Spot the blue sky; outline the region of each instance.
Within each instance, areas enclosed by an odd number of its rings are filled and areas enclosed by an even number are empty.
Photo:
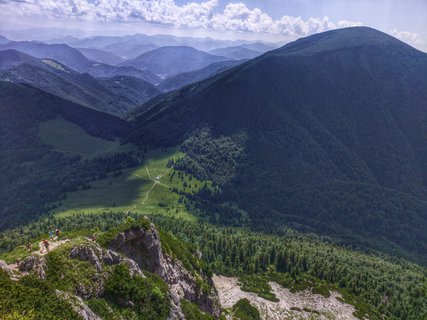
[[[359,25],[371,26],[393,35],[420,49],[427,51],[427,0],[235,0],[21,0],[0,0],[0,32],[16,29],[22,29],[48,27],[58,31],[52,27],[72,29],[75,35],[141,33],[166,33],[179,35],[208,36],[225,39],[254,39],[285,42],[315,33],[337,28]]]

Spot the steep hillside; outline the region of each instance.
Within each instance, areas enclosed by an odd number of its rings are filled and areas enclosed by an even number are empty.
[[[4,44],[9,42],[11,41],[7,38],[1,35],[0,36],[0,44]]]
[[[0,234],[0,249],[9,245],[10,251],[0,253],[0,273],[3,268],[0,288],[8,288],[11,294],[0,294],[0,301],[12,306],[1,311],[20,313],[27,309],[33,309],[32,292],[28,292],[28,275],[39,278],[36,282],[40,290],[50,289],[46,294],[61,290],[60,298],[75,295],[75,299],[64,299],[63,305],[79,299],[78,306],[87,305],[84,309],[96,313],[104,320],[115,314],[130,318],[132,313],[139,315],[138,319],[161,319],[169,313],[171,319],[204,320],[221,319],[237,320],[245,315],[251,320],[288,319],[424,319],[427,311],[425,268],[400,260],[350,250],[336,245],[325,239],[289,232],[281,237],[252,232],[244,228],[225,228],[203,223],[155,215],[150,217],[157,227],[152,226],[146,217],[127,212],[105,212],[100,214],[81,214],[63,218],[48,217]],[[43,246],[42,239],[48,238],[45,230],[62,229],[60,237],[49,239],[49,253]],[[164,299],[145,299],[157,295],[155,287],[165,293]],[[33,311],[51,312],[52,304],[43,301],[44,308]],[[137,287],[145,293],[140,297],[145,304],[140,305],[136,299]],[[146,283],[138,279],[142,270]],[[15,299],[19,296],[26,302],[19,304]],[[23,245],[30,241],[30,251]]]
[[[347,242],[425,259],[427,255],[427,192],[427,155],[425,145],[427,130],[427,55],[385,34],[369,28],[350,28],[327,32],[302,39],[243,64],[215,77],[153,100],[133,116],[134,129],[128,139],[137,143],[168,146],[184,143],[182,149],[187,155],[177,166],[202,178],[208,178],[221,185],[222,192],[212,195],[201,195],[200,207],[209,217],[232,224],[238,213],[224,207],[223,203],[236,202],[240,208],[248,213],[254,227],[270,230],[278,230],[286,224],[299,229],[329,235]]]
[[[274,49],[276,49],[280,46],[277,44],[273,44],[271,43],[269,44],[261,42],[257,42],[253,43],[248,43],[240,45],[242,46],[251,50],[252,50],[264,53],[268,51],[270,51]]]
[[[61,63],[70,68],[82,73],[86,72],[96,77],[112,77],[118,75],[124,75],[136,77],[151,83],[157,83],[158,79],[154,74],[129,67],[122,68],[96,62],[88,59],[76,49],[70,47],[64,44],[50,44],[26,41],[16,42],[13,41],[8,43],[0,45],[0,50],[12,49],[15,50],[20,51],[34,57],[42,59],[52,59]]]
[[[129,128],[129,124],[122,120],[95,110],[83,107],[29,86],[0,81],[0,111],[2,115],[0,122],[1,134],[0,147],[3,152],[0,158],[0,173],[2,177],[0,185],[0,218],[0,229],[32,218],[45,212],[47,204],[64,196],[64,192],[77,190],[85,186],[89,181],[101,178],[109,172],[136,165],[137,160],[115,141],[125,134]],[[76,152],[82,149],[81,144],[88,143],[93,140],[94,146],[85,148],[90,152],[86,155]],[[103,152],[97,149],[97,145],[101,145],[107,150]],[[76,145],[75,149],[68,150],[66,145]],[[76,141],[70,141],[70,137],[76,137]],[[91,150],[99,152],[92,156]]]
[[[220,56],[224,56],[233,59],[238,60],[247,59],[251,59],[256,57],[262,54],[263,53],[258,51],[252,50],[247,48],[242,45],[243,46],[220,48],[209,51],[210,54]]]
[[[168,78],[161,82],[156,88],[163,92],[167,92],[175,90],[180,89],[189,84],[197,82],[206,79],[226,70],[233,67],[238,65],[244,62],[243,60],[239,61],[233,61],[228,61],[213,63],[206,67],[198,70],[180,74]]]
[[[142,42],[127,41],[111,44],[104,47],[102,49],[113,53],[125,59],[133,59],[147,52],[160,48],[153,44],[145,42],[140,43]]]
[[[33,57],[22,52],[10,49],[0,51],[0,70],[7,70],[25,63],[33,65],[38,67],[47,69],[48,65],[42,62],[42,60]]]
[[[0,78],[15,82],[28,84],[60,97],[85,106],[120,116],[142,103],[159,94],[159,91],[151,84],[141,79],[125,76],[117,76],[113,78],[99,79],[95,78],[87,73],[81,74],[51,59],[38,59],[14,50],[5,50],[0,52]]]
[[[211,55],[205,52],[199,51],[191,47],[177,46],[168,46],[159,48],[143,54],[131,60],[128,60],[118,65],[121,66],[131,66],[143,70],[147,70],[163,78],[165,78],[179,74],[196,70],[203,68],[213,63],[229,60],[229,58],[222,57]]]
[[[143,218],[138,222],[129,221],[103,235],[97,243],[84,236],[58,239],[50,239],[50,247],[46,249],[41,241],[35,251],[26,253],[18,264],[8,265],[0,259],[0,312],[6,319],[28,315],[41,319],[83,319],[87,320],[116,319],[166,320],[191,319],[188,315],[188,304],[198,313],[206,319],[218,318],[220,310],[217,294],[208,275],[205,265],[191,252],[192,248],[171,235],[159,233],[153,224]]]
[[[85,57],[93,61],[99,62],[101,63],[115,65],[125,60],[121,57],[111,52],[106,51],[98,49],[88,48],[77,48],[77,50],[81,52]]]

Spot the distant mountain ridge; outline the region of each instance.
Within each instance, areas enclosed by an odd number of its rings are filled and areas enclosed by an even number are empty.
[[[158,82],[159,78],[152,73],[147,71],[143,71],[130,67],[122,68],[105,64],[95,62],[88,59],[76,49],[70,47],[64,44],[49,44],[37,42],[24,41],[20,42],[11,42],[1,45],[0,46],[0,50],[13,49],[38,58],[46,58],[53,59],[79,72],[86,72],[96,77],[111,77],[119,75],[123,75],[136,77],[153,84]]]
[[[10,42],[11,41],[7,38],[1,35],[0,36],[0,45],[3,44]]]
[[[197,70],[184,73],[173,76],[166,79],[159,84],[156,88],[163,92],[167,92],[179,89],[187,85],[206,79],[215,75],[221,72],[245,62],[245,60],[232,60],[226,61],[213,63],[204,68]]]
[[[19,83],[26,83],[50,93],[79,104],[105,112],[117,115],[122,115],[139,104],[148,100],[160,93],[154,86],[149,83],[137,78],[124,76],[119,76],[107,79],[98,79],[86,73],[81,74],[51,59],[38,59],[18,51],[9,49],[9,50],[0,51],[0,78]]]
[[[0,160],[0,173],[3,178],[0,184],[0,199],[3,204],[0,208],[0,229],[12,226],[18,222],[27,221],[45,212],[47,203],[58,200],[64,193],[77,189],[100,169],[105,170],[101,162],[81,162],[81,155],[72,153],[64,153],[44,143],[38,135],[40,126],[49,121],[61,121],[79,129],[84,137],[96,137],[100,141],[113,141],[124,135],[130,128],[129,123],[111,115],[79,105],[28,85],[23,85],[0,80],[0,125],[2,132],[0,139],[0,147],[2,151],[2,156]]]
[[[194,174],[222,181],[223,193],[214,197],[214,203],[237,201],[240,208],[248,213],[254,226],[263,229],[276,229],[287,224],[302,230],[324,234],[355,243],[396,252],[408,252],[427,258],[426,234],[427,222],[427,154],[424,142],[427,138],[427,55],[390,36],[370,28],[360,27],[335,30],[307,37],[270,52],[214,77],[168,95],[160,96],[132,113],[134,128],[128,139],[139,143],[166,146],[183,144],[188,157],[181,166]],[[219,205],[204,203],[203,208],[230,224],[240,212],[232,214]],[[201,159],[215,159],[226,163],[211,167]],[[233,179],[227,180],[224,175],[226,168]]]
[[[273,43],[269,43],[240,40],[220,40],[207,37],[202,38],[198,37],[182,37],[167,35],[156,35],[134,34],[135,35],[113,36],[94,36],[81,39],[77,41],[73,38],[68,42],[64,42],[76,47],[94,48],[101,49],[105,49],[110,46],[123,46],[128,47],[134,45],[153,45],[158,47],[171,46],[189,46],[202,51],[207,51],[220,48],[243,45],[252,50],[265,52],[277,47],[277,44]]]
[[[125,60],[121,57],[111,52],[106,51],[98,49],[86,48],[75,48],[78,50],[86,57],[91,60],[94,61],[102,63],[114,65],[123,61]]]
[[[256,57],[262,54],[264,52],[257,51],[250,49],[247,48],[243,46],[234,46],[236,47],[232,47],[220,48],[209,51],[209,53],[214,55],[223,56],[233,59],[239,60],[246,59],[251,59]]]
[[[134,59],[125,61],[119,64],[119,66],[129,66],[137,68],[141,70],[147,70],[163,78],[174,76],[181,73],[193,71],[203,68],[213,63],[229,60],[229,58],[212,55],[195,49],[191,47],[177,46],[170,46],[166,47],[163,47],[147,52],[139,56]]]

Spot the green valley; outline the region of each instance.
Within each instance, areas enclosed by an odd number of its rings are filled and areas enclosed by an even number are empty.
[[[84,159],[89,159],[113,154],[119,152],[126,152],[136,148],[129,145],[122,146],[118,140],[112,141],[92,136],[87,133],[79,126],[61,118],[52,119],[38,124],[38,135],[43,143],[52,147],[53,151],[61,152],[62,153],[81,156]]]
[[[411,47],[389,34],[366,27],[335,29],[301,38],[278,48],[262,43],[221,41],[208,38],[136,35],[97,36],[80,39],[70,36],[50,41],[14,41],[0,37],[0,320],[340,320],[427,320],[427,54]],[[253,60],[237,60],[244,52],[253,54]]]
[[[67,194],[67,198],[53,205],[56,207],[51,213],[62,216],[78,213],[96,213],[112,211],[117,211],[139,213],[160,213],[194,220],[186,206],[187,200],[184,194],[194,194],[204,187],[210,188],[211,183],[200,181],[192,176],[176,170],[168,165],[179,159],[183,154],[175,149],[169,150],[154,150],[140,156],[140,165],[135,168],[122,170],[118,173],[113,173],[101,180],[95,181],[86,189]]]

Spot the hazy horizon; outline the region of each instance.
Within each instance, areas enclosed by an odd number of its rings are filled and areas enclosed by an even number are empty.
[[[336,0],[276,0],[272,1],[246,0],[235,2],[228,0],[185,0],[95,1],[91,0],[75,1],[65,1],[3,0],[0,4],[0,34],[15,40],[48,40],[69,36],[84,38],[94,36],[119,36],[136,34],[157,35],[171,35],[183,37],[208,37],[219,40],[237,40],[260,41],[283,44],[316,33],[339,28],[355,26],[368,26],[389,34],[423,51],[427,51],[427,20],[423,16],[427,10],[427,2],[419,0],[402,1],[396,0],[364,1]]]

